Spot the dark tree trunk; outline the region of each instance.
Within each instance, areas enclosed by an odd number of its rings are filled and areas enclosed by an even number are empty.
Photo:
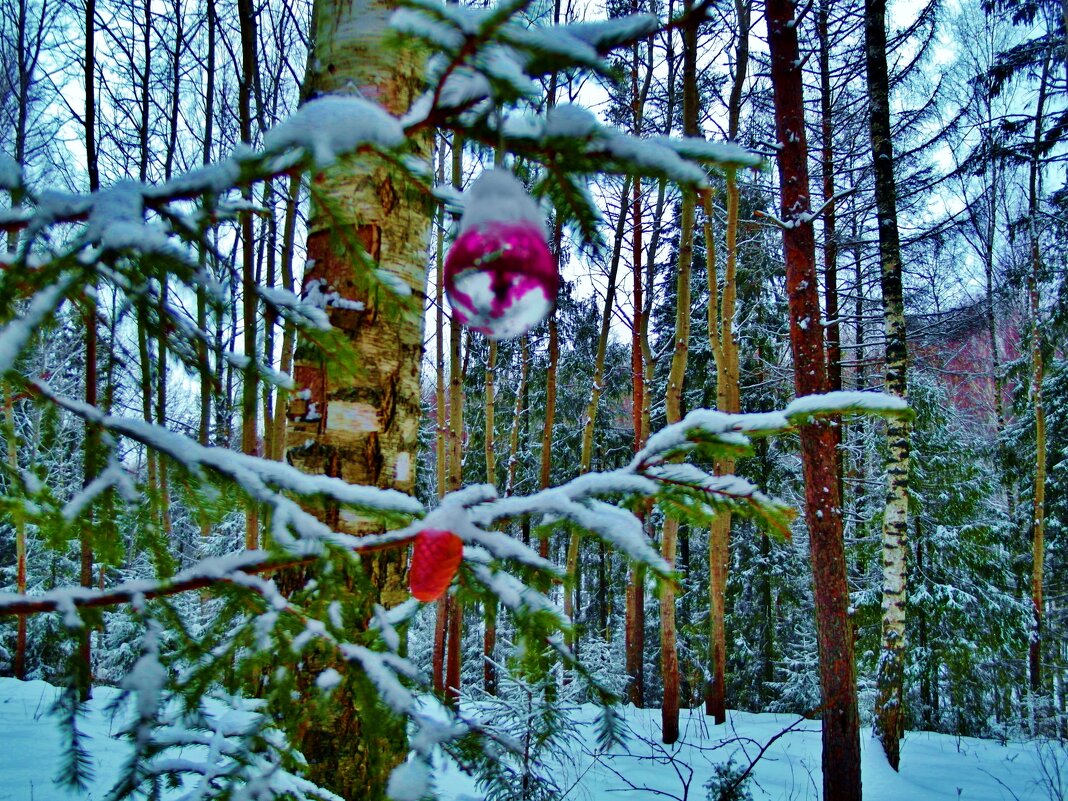
[[[248,368],[244,372],[242,388],[242,429],[241,448],[243,453],[253,455],[257,453],[258,438],[257,425],[258,374],[253,363],[258,353],[257,338],[257,323],[258,301],[254,271],[254,230],[252,213],[246,210],[241,217],[243,343],[244,351],[250,359]],[[252,142],[252,116],[251,109],[252,89],[257,66],[255,14],[251,0],[238,0],[242,59],[242,70],[239,85],[239,117],[241,141],[247,144]],[[246,511],[245,547],[251,550],[259,547],[259,509],[256,503],[250,502]],[[251,189],[245,189],[243,195],[245,203],[252,203]]]
[[[95,0],[87,0],[85,15],[85,60],[84,64],[85,94],[85,135],[89,189],[94,192],[100,189],[96,140],[95,61]],[[86,329],[85,340],[85,403],[95,406],[97,393],[97,335],[96,304],[87,293],[85,316]],[[92,586],[93,557],[90,520],[84,525],[80,538],[80,583],[86,587]],[[84,484],[89,484],[97,475],[99,432],[90,425],[86,430],[84,472]],[[90,693],[91,667],[91,642],[89,628],[84,626],[80,638],[80,650],[84,673],[81,695],[83,701],[88,700]]]

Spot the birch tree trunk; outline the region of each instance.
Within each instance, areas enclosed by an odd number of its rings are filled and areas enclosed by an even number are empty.
[[[834,435],[828,423],[814,422],[799,427],[806,498],[805,521],[808,529],[812,566],[822,698],[822,751],[823,798],[835,801],[861,801],[860,747],[853,640],[848,613],[849,600],[837,475],[833,461]],[[815,264],[815,242],[811,213],[802,79],[793,2],[789,0],[767,0],[766,11],[778,145],[777,158],[780,181],[790,332],[796,393],[800,396],[825,392],[828,388],[822,329],[818,324],[820,311]]]
[[[363,310],[328,308],[331,324],[348,338],[357,362],[358,370],[330,371],[324,357],[313,359],[299,348],[295,368],[295,386],[309,391],[309,400],[290,403],[286,459],[306,472],[340,477],[351,483],[413,491],[420,416],[420,373],[428,214],[416,196],[387,165],[362,157],[340,160],[314,177],[314,204],[307,243],[308,265],[303,282],[324,281],[346,298],[364,303]],[[381,47],[393,5],[371,0],[318,0],[314,5],[305,97],[321,93],[354,93],[373,98],[394,115],[405,112],[419,92],[423,54],[411,49]],[[403,723],[379,703],[369,703],[366,679],[350,668],[345,683],[335,689],[330,719],[296,720],[289,731],[308,760],[307,777],[351,801],[383,799],[388,772],[403,759],[406,749]],[[389,607],[407,599],[405,554],[389,548],[362,558],[363,578],[352,579],[353,600],[370,619],[375,602]],[[368,291],[366,277],[359,281],[350,245],[354,238],[377,265],[410,288],[410,298]],[[360,536],[378,530],[380,525],[336,507],[327,507],[325,521],[339,531]]]
[[[900,740],[904,732],[904,699],[906,572],[910,424],[905,418],[892,418],[886,423],[889,451],[886,464],[887,488],[882,531],[882,642],[876,677],[876,697],[874,730],[893,769],[898,771],[900,759]],[[876,212],[878,227],[885,334],[885,391],[904,399],[907,394],[907,353],[893,155],[889,103],[889,86],[886,56],[885,0],[865,0],[865,23],[867,81],[870,106],[870,131],[874,165]]]

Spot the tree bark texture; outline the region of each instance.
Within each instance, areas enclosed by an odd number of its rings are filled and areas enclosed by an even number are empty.
[[[829,424],[813,422],[799,427],[806,498],[805,521],[808,529],[812,564],[822,698],[823,798],[835,801],[861,801],[859,721],[852,633],[848,613],[849,601],[841,517],[833,457],[834,437]],[[786,225],[783,236],[795,385],[798,396],[826,392],[828,387],[815,264],[815,243],[811,212],[801,68],[793,3],[788,0],[767,0],[766,9],[778,148],[777,157],[781,194],[781,216]]]
[[[900,740],[904,733],[904,697],[907,529],[908,525],[908,480],[910,452],[910,422],[903,418],[891,418],[887,423],[888,453],[886,465],[887,489],[882,528],[882,642],[876,677],[876,697],[874,729],[892,768],[899,769]],[[885,0],[865,0],[866,67],[870,110],[871,145],[874,163],[876,214],[878,225],[885,336],[885,392],[903,398],[907,396],[907,351],[902,282],[901,258],[896,207],[896,189],[889,103],[889,83],[886,56]]]
[[[286,459],[306,472],[339,477],[351,483],[413,491],[421,409],[420,381],[428,212],[419,197],[386,164],[362,157],[343,159],[313,177],[313,211],[307,243],[308,263],[303,282],[321,281],[346,298],[364,303],[363,310],[328,308],[331,324],[349,340],[357,365],[334,365],[306,346],[297,350],[294,379],[298,390],[307,390],[307,400],[294,400],[289,407]],[[353,93],[376,100],[395,116],[405,112],[420,91],[423,55],[412,50],[381,47],[394,6],[382,1],[317,0],[313,9],[312,42],[307,74],[308,98],[324,92]],[[335,718],[309,724],[298,721],[296,741],[308,760],[307,777],[347,799],[383,799],[387,776],[406,753],[403,723],[379,702],[369,703],[365,678],[350,666],[345,684],[335,690]],[[395,548],[363,555],[361,567],[367,582],[354,582],[354,602],[370,616],[375,602],[388,607],[407,599],[405,554]],[[377,265],[407,285],[412,295],[402,297],[372,288],[351,253],[356,242]],[[359,535],[379,530],[379,524],[333,506],[325,511],[326,522],[340,532]]]
[[[834,0],[820,0],[817,15],[817,30],[820,84],[822,198],[824,203],[822,214],[824,242],[824,283],[828,374],[831,391],[842,390],[842,367],[840,315],[838,293],[838,278],[837,203],[835,195],[834,123],[830,60],[831,52],[831,35],[829,29],[829,15]],[[844,493],[844,456],[842,448],[844,430],[840,420],[834,431],[836,438],[835,460],[840,492]],[[844,499],[839,497],[839,505],[844,507]]]

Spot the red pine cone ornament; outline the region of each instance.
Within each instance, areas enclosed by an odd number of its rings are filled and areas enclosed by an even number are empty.
[[[547,246],[543,216],[537,204],[512,174],[502,170],[491,170],[483,173],[468,190],[459,235],[450,248],[445,264],[444,283],[454,314],[459,321],[495,340],[513,338],[524,334],[543,320],[553,308],[560,282],[557,265]]]
[[[426,529],[418,533],[415,540],[409,575],[409,583],[412,596],[421,601],[428,602],[438,599],[447,589],[461,562],[463,545],[459,537],[448,531],[432,529]]]

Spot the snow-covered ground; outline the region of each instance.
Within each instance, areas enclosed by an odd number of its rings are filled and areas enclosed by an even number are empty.
[[[568,799],[635,801],[658,798],[706,801],[705,785],[716,766],[733,756],[736,764],[747,765],[770,740],[792,724],[795,728],[778,738],[767,750],[755,768],[750,789],[754,799],[819,799],[820,773],[820,724],[786,715],[731,713],[726,727],[713,727],[700,711],[683,711],[681,742],[670,748],[659,743],[660,710],[623,710],[626,728],[631,732],[627,748],[597,757],[591,753],[596,741],[592,708],[586,707],[568,753],[548,767],[558,786],[569,789]],[[862,734],[864,798],[868,801],[923,801],[927,799],[954,801],[1059,801],[1068,797],[1068,752],[1028,742],[1000,742],[909,731],[902,747],[902,773],[896,774],[887,765],[868,729]],[[94,779],[85,793],[71,793],[54,784],[62,748],[60,732],[49,711],[58,691],[47,683],[0,679],[0,801],[92,801],[104,798],[126,756],[128,747],[116,736],[122,726],[105,711],[119,691],[98,687],[81,727],[93,759]],[[448,801],[469,801],[482,798],[473,779],[447,768],[437,776],[438,789]],[[1045,779],[1040,760],[1044,752],[1048,767],[1051,755],[1059,754],[1062,786],[1055,788]]]

